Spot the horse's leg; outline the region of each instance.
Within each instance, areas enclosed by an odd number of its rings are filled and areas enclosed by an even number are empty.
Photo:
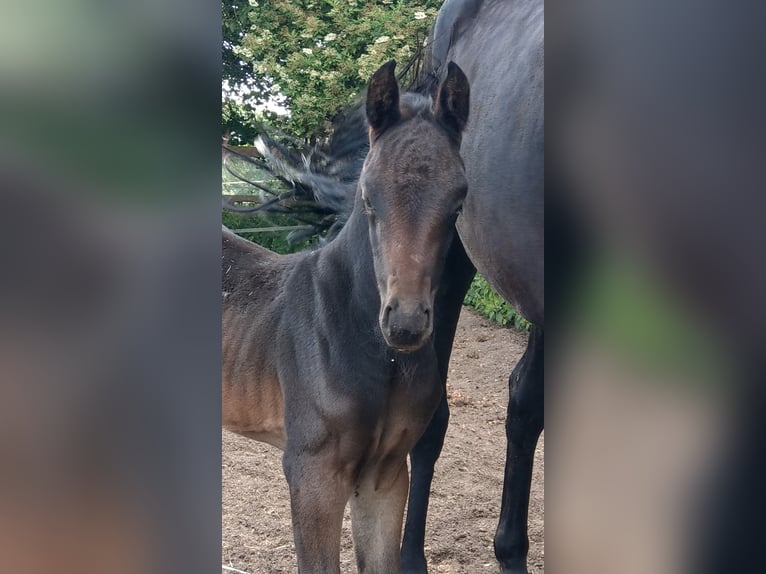
[[[425,432],[411,452],[411,471],[412,477],[404,535],[401,552],[401,574],[427,574],[427,564],[424,553],[426,518],[435,463],[441,452],[449,420],[449,410],[446,393],[444,391],[438,407]]]
[[[440,455],[449,420],[449,409],[445,392],[443,392],[440,403],[426,430],[410,453],[411,463],[411,483],[406,522],[401,554],[403,574],[426,574],[427,566],[424,551],[425,529],[429,497],[435,462]],[[450,249],[445,266],[444,277],[434,305],[434,342],[439,364],[439,373],[443,389],[446,385],[450,354],[463,299],[475,273],[475,269],[468,258],[457,235]]]
[[[400,574],[400,545],[403,517],[409,482],[406,461],[402,462],[393,480],[387,479],[384,486],[376,484],[378,477],[373,476],[363,479],[350,499],[352,530],[359,574]]]
[[[495,555],[500,563],[503,574],[527,574],[526,561],[529,544],[527,534],[528,508],[535,448],[544,424],[544,392],[543,329],[533,326],[530,331],[527,348],[522,358],[513,370],[509,380],[509,400],[506,424],[507,447],[504,484],[500,520],[494,539]]]
[[[328,456],[310,455],[296,455],[285,451],[283,466],[290,490],[292,519],[299,574],[340,574],[339,558],[342,521],[345,505],[351,492],[351,481],[334,467]]]

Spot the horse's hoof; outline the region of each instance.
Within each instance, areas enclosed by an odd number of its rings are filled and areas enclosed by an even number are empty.
[[[529,574],[529,573],[526,567],[505,567],[501,565],[499,570],[500,574]]]
[[[428,574],[427,564],[425,560],[421,561],[416,561],[412,563],[408,564],[402,564],[400,568],[400,574]]]

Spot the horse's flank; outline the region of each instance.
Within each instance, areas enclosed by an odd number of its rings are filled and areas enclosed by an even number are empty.
[[[279,294],[280,272],[285,266],[276,254],[240,238],[225,228],[223,232],[222,288],[223,292],[222,341],[222,418],[224,428],[284,449],[286,439],[284,424],[284,400],[274,364],[259,332],[274,333],[278,330],[280,298]],[[257,301],[255,305],[248,303]]]

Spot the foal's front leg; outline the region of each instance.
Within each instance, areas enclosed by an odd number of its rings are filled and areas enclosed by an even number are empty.
[[[407,497],[409,482],[406,459],[390,463],[382,472],[376,472],[369,476],[363,476],[350,500],[353,536],[359,574],[400,574],[400,546],[404,509]]]
[[[300,574],[340,574],[339,556],[343,513],[353,485],[346,473],[340,472],[326,453],[310,454],[301,453],[296,455],[286,450],[283,460],[283,466],[290,489],[293,530],[298,562],[298,570]]]

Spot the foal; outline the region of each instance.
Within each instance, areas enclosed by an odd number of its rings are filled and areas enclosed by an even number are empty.
[[[366,102],[370,146],[357,189],[353,213],[337,238],[319,250],[280,256],[223,230],[223,342],[222,395],[224,428],[284,449],[283,467],[290,489],[292,517],[299,573],[339,573],[340,535],[344,506],[350,499],[357,564],[360,573],[398,573],[403,512],[408,490],[407,454],[424,431],[438,404],[442,393],[432,337],[434,298],[454,230],[454,221],[467,191],[459,150],[460,138],[468,116],[469,90],[466,77],[453,63],[434,100],[412,94],[399,94],[392,61],[381,67],[370,80]]]

